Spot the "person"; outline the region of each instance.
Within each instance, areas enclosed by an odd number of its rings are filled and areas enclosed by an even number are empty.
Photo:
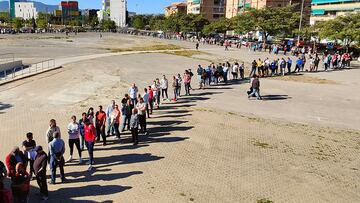
[[[193,90],[192,86],[191,85],[191,80],[194,75],[191,69],[188,69],[188,74],[189,72],[190,78],[189,89],[192,90]]]
[[[299,57],[296,61],[296,66],[294,70],[294,72],[299,72],[303,64],[303,62],[301,58]]]
[[[228,61],[227,63],[224,63],[223,66],[223,73],[222,77],[223,77],[225,83],[227,83],[228,77],[228,73],[230,65]]]
[[[84,111],[82,114],[82,118],[80,119],[78,123],[79,127],[80,137],[80,142],[81,150],[84,150],[85,141],[84,138],[84,123],[87,118],[87,115]]]
[[[93,125],[94,123],[94,108],[92,107],[90,107],[87,113],[87,118]]]
[[[46,133],[46,137],[47,143],[50,143],[54,138],[53,136],[55,132],[59,133],[59,134],[61,138],[61,135],[60,128],[57,126],[56,121],[55,119],[51,119],[50,122],[49,127]]]
[[[255,95],[257,98],[257,100],[261,100],[261,97],[259,93],[260,91],[260,84],[259,77],[256,75],[254,75],[253,78],[251,85],[252,91],[252,93],[248,95],[249,100],[251,97]]]
[[[115,133],[116,139],[120,140],[120,130],[119,132],[120,119],[121,113],[117,104],[116,103],[114,111],[112,112],[111,119],[111,124],[113,127],[115,131]],[[98,134],[97,136],[99,136]]]
[[[253,60],[252,65],[252,66],[249,77],[254,77],[252,76],[256,74],[257,64],[256,60]]]
[[[79,162],[81,165],[82,161],[81,151],[80,144],[80,128],[78,123],[77,122],[76,117],[74,114],[71,118],[71,122],[68,125],[68,132],[69,138],[68,142],[70,150],[70,155],[67,161],[65,162],[70,162],[73,160],[73,156],[74,144],[76,147],[78,152],[79,158]]]
[[[6,156],[5,161],[6,166],[8,170],[8,177],[12,178],[13,177],[16,175],[16,165],[19,163],[23,164],[26,168],[26,162],[27,164],[26,158],[22,151],[20,151],[19,147],[14,147],[10,153]]]
[[[85,121],[84,131],[85,137],[84,135],[85,140],[89,155],[89,159],[88,164],[89,164],[88,171],[91,171],[93,167],[91,166],[94,164],[93,157],[94,146],[96,139],[96,132],[94,125],[88,120]]]
[[[291,61],[290,57],[288,57],[287,64],[288,74],[292,73],[291,72],[292,60]]]
[[[61,183],[65,182],[64,167],[65,161],[63,156],[65,152],[65,145],[64,141],[60,138],[60,133],[56,132],[54,134],[54,138],[49,144],[49,150],[51,175],[51,182],[50,180],[49,184],[55,184],[56,182],[56,170],[58,166],[60,170]]]
[[[151,87],[152,86],[148,86],[149,94],[148,92],[149,96],[149,99],[148,104],[149,106],[148,107],[150,116],[153,112],[153,107],[154,97],[154,93]]]
[[[36,146],[36,142],[33,138],[33,133],[29,132],[26,135],[27,138],[24,142],[23,140],[22,146],[24,154],[27,159],[28,163],[30,167],[30,174],[31,178],[34,171],[33,165],[36,154],[36,153],[34,150],[34,149]]]
[[[200,49],[199,48],[199,41],[197,41],[196,44],[196,50]]]
[[[113,110],[114,110],[115,106],[115,100],[112,100],[110,105],[107,107],[106,112],[107,129],[107,135],[109,138],[110,134],[113,135],[114,135],[114,130],[112,126],[110,125],[111,121],[110,117]]]
[[[143,93],[142,97],[144,100],[145,106],[146,104],[146,109],[147,117],[150,118],[150,114],[149,101],[149,94],[147,88],[144,88],[144,95]]]
[[[185,72],[183,76],[183,78],[185,89],[185,93],[186,91],[185,95],[188,96],[190,95],[190,87],[191,77],[188,71],[189,70],[185,70]]]
[[[165,75],[163,75],[163,77],[160,82],[160,86],[162,95],[162,99],[165,100],[165,99],[168,100],[168,81]],[[166,99],[165,97],[166,95]]]
[[[7,171],[5,166],[3,162],[0,161],[0,202],[3,203],[13,203],[13,199],[12,195],[11,190],[8,189],[4,187],[3,179],[7,176]]]
[[[281,58],[280,63],[280,67],[281,75],[284,76],[285,75],[286,63],[285,59],[283,58]]]
[[[16,168],[16,174],[11,178],[12,184],[11,182],[11,186],[13,197],[13,199],[14,203],[27,203],[29,199],[30,185],[30,177],[29,173],[26,172],[24,164],[20,163],[17,163]]]
[[[124,132],[125,131],[125,127],[128,114],[128,110],[127,101],[124,97],[121,102],[121,106],[122,104],[121,109],[121,132]],[[112,123],[111,120],[111,115],[110,118],[110,124]]]
[[[154,84],[152,85],[152,89],[154,93],[154,100],[155,100],[154,102],[158,109],[160,106],[160,83],[158,78],[157,77],[154,81]],[[129,119],[131,116],[131,110],[130,112]]]
[[[177,92],[177,97],[181,97],[181,93],[182,83],[182,81],[183,83],[182,78],[180,74],[177,74],[178,85]]]
[[[137,145],[138,143],[138,132],[139,120],[139,116],[137,112],[138,112],[136,108],[135,107],[132,111],[132,115],[130,121],[130,126],[132,137],[132,141],[134,145]]]
[[[239,65],[236,61],[232,68],[232,72],[231,70],[233,80],[237,80],[238,79]]]
[[[244,79],[244,74],[245,66],[243,61],[239,68],[240,74],[240,78],[243,79]]]
[[[311,56],[310,55],[309,62],[309,66],[310,64],[309,71],[311,72],[315,71],[315,61],[313,57]]]
[[[40,193],[41,197],[43,200],[47,200],[48,198],[48,188],[46,180],[47,178],[46,173],[47,163],[47,159],[48,159],[47,155],[43,150],[42,146],[38,146],[34,149],[37,153],[34,163],[34,172],[36,176],[37,183],[40,189]]]
[[[178,81],[176,77],[177,76],[173,76],[172,86],[174,95],[173,100],[173,101],[177,101],[177,91],[178,87],[179,83],[178,85]]]
[[[106,114],[103,110],[103,107],[100,105],[98,110],[95,115],[96,124],[95,124],[97,136],[97,142],[100,142],[100,137],[102,137],[103,142],[103,146],[106,146],[106,136],[105,132],[106,118]],[[115,131],[116,133],[116,129],[114,129]]]
[[[138,89],[135,83],[133,83],[129,90],[129,93],[132,105],[133,105],[135,106],[137,102],[137,99]]]
[[[320,60],[319,56],[316,54],[314,61],[314,71],[317,72],[318,70],[318,68]]]
[[[127,130],[130,131],[130,123],[131,111],[134,107],[134,106],[131,101],[130,97],[129,97],[126,93],[125,98],[127,102],[127,105],[126,105],[128,109],[127,112],[127,114],[125,124],[127,126]]]
[[[147,136],[148,134],[146,127],[146,108],[143,98],[140,98],[138,103],[136,107],[138,112],[139,117],[140,129],[141,127],[140,131],[146,134]]]
[[[203,85],[203,81],[202,76],[204,71],[202,67],[200,66],[202,65],[198,65],[197,72],[197,77],[199,85],[199,89],[202,89]]]

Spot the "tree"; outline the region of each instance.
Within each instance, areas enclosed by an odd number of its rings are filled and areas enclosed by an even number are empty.
[[[165,18],[165,16],[163,15],[153,15],[155,16],[151,16],[149,22],[149,26],[151,30],[161,30],[163,29],[163,25]]]
[[[101,28],[104,30],[111,30],[116,29],[116,23],[113,21],[109,19],[107,20],[103,20],[101,23]]]
[[[14,18],[12,21],[12,27],[17,30],[21,30],[19,29],[23,28],[24,24],[24,20],[21,18]]]
[[[257,30],[262,32],[264,36],[265,42],[269,36],[283,36],[291,35],[296,28],[297,28],[299,24],[300,16],[298,12],[296,12],[293,6],[288,6],[286,7],[269,7],[261,9],[252,9],[249,11],[253,17]]]
[[[8,12],[0,12],[0,22],[7,23],[11,22],[10,21],[10,17]]]
[[[219,33],[223,33],[225,37],[226,32],[230,30],[233,30],[234,27],[232,19],[222,18],[221,19],[214,21],[204,27],[203,31],[205,34],[209,34],[214,32]]]
[[[46,29],[48,26],[49,18],[48,14],[44,13],[38,13],[38,16],[36,20],[37,27],[41,28],[42,29]]]
[[[134,19],[133,23],[133,27],[137,29],[143,29],[146,25],[144,21],[144,18],[141,16],[136,16]]]
[[[360,13],[357,13],[353,14],[342,16],[337,17],[334,19],[322,23],[322,27],[319,31],[319,36],[322,38],[326,38],[334,40],[341,40],[347,48],[351,45],[350,44],[354,42],[358,45],[360,45]]]
[[[91,19],[90,23],[90,27],[93,29],[99,25],[99,23],[98,18],[95,18]]]
[[[243,14],[236,16],[232,19],[233,21],[234,29],[235,33],[240,34],[246,34],[250,32],[255,30],[256,26],[256,23],[253,16],[251,12],[247,12]]]

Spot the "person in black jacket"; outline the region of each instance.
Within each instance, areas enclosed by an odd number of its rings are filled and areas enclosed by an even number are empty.
[[[35,149],[37,153],[37,155],[35,159],[33,167],[34,167],[34,171],[36,176],[36,179],[40,189],[40,193],[41,197],[43,200],[47,200],[48,198],[48,189],[46,179],[47,158],[47,154],[44,152],[42,147],[41,146],[37,146]]]

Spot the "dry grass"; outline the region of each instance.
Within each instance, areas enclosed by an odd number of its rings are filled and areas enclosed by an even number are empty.
[[[304,75],[288,75],[286,76],[268,77],[269,79],[278,80],[287,81],[298,82],[314,84],[338,84],[337,82],[330,80],[318,78],[310,76]]]
[[[108,50],[112,52],[122,52],[139,51],[153,51],[170,50],[175,50],[182,49],[182,47],[176,45],[168,44],[154,44],[156,45],[152,45],[140,47],[120,48],[109,48],[105,49]]]
[[[168,51],[163,53],[167,54],[180,56],[187,57],[192,57],[196,55],[210,55],[207,53],[195,50],[180,50],[178,51]]]

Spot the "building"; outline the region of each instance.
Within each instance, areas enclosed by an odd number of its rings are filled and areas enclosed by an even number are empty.
[[[102,6],[101,10],[97,12],[98,20],[100,21],[104,20],[108,20],[110,17],[110,0],[102,0]]]
[[[71,21],[74,20],[78,20],[80,16],[78,1],[61,1],[60,5],[59,6],[59,10],[56,10],[55,13],[57,17],[60,14],[62,24],[67,24]]]
[[[127,16],[126,18],[127,8],[127,0],[110,0],[110,19],[113,20],[118,27],[125,27],[127,23],[126,24]]]
[[[187,2],[175,2],[177,3],[172,3],[170,6],[166,7],[165,8],[165,17],[168,17],[174,14],[179,13],[185,13],[186,15],[187,11]]]
[[[246,8],[261,9],[267,7],[282,7],[292,5],[294,5],[296,9],[300,12],[302,3],[302,0],[227,0],[226,5],[226,16],[227,18],[231,18],[239,14],[240,14],[246,10]],[[303,11],[303,17],[304,21],[302,21],[306,24],[309,24],[310,20],[311,6],[311,0],[304,0]],[[332,0],[327,0],[330,1],[334,1]]]
[[[193,14],[201,14],[207,19],[210,21],[213,21],[220,18],[225,17],[225,14],[226,0],[188,0],[187,11],[188,14],[192,13]]]
[[[92,19],[97,18],[97,14],[99,11],[99,9],[84,9],[86,10],[82,10],[82,16],[87,17],[85,18]]]
[[[32,18],[36,19],[38,14],[33,2],[15,2],[15,17],[17,18],[21,18],[25,20],[32,19]]]
[[[106,20],[110,19],[114,21],[118,27],[125,27],[127,24],[127,0],[102,0],[102,8],[101,10],[97,12],[97,14],[99,21]]]
[[[20,2],[20,0],[9,0],[9,10],[10,18],[15,18],[15,4],[16,2]]]
[[[323,21],[335,18],[335,17],[347,14],[349,13],[360,12],[360,1],[358,0],[312,0],[311,15],[310,20],[310,24],[314,24],[319,21]]]

